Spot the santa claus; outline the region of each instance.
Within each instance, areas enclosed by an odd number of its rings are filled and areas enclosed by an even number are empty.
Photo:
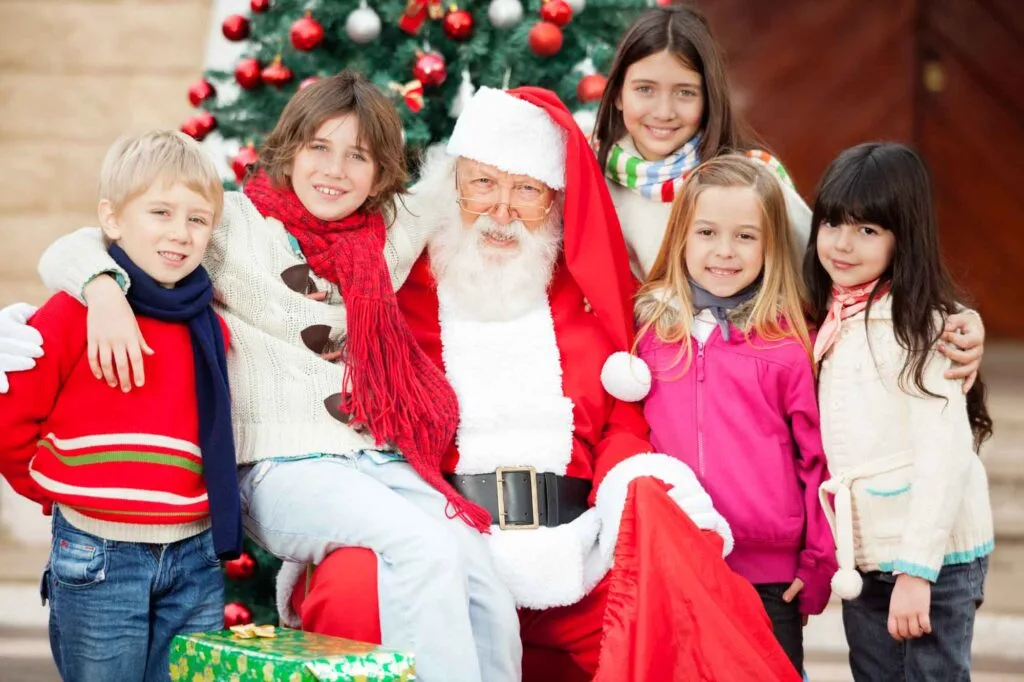
[[[548,91],[528,87],[510,91],[481,88],[463,110],[445,150],[430,157],[399,219],[428,224],[433,234],[425,255],[415,264],[398,297],[419,344],[445,372],[458,397],[461,423],[443,467],[461,494],[489,510],[494,520],[488,540],[494,563],[520,608],[525,679],[591,679],[597,671],[608,614],[610,576],[631,481],[640,477],[658,478],[685,525],[706,529],[722,539],[715,544],[695,530],[683,540],[696,556],[713,556],[704,578],[730,587],[725,596],[754,629],[766,627],[756,596],[735,585],[721,558],[733,545],[729,528],[692,472],[679,460],[651,451],[646,423],[635,400],[643,396],[651,375],[628,353],[633,335],[631,300],[635,284],[629,270],[624,242],[597,162],[567,109]],[[364,550],[340,551],[304,576],[302,567],[286,566],[281,575],[281,608],[286,622],[312,630],[367,639],[379,636],[373,621],[374,561]],[[782,660],[762,631],[754,658]],[[621,621],[637,615],[618,611]]]

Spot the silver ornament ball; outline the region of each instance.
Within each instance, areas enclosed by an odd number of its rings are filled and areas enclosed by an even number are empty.
[[[349,14],[346,20],[345,29],[348,36],[352,41],[361,44],[367,44],[378,38],[381,31],[381,20],[378,14],[370,7],[362,6]]]
[[[572,14],[574,17],[580,13],[585,9],[586,4],[586,0],[565,0],[572,10]]]
[[[513,27],[521,21],[523,16],[523,7],[520,0],[492,0],[488,10],[488,17],[491,23],[495,28],[502,29],[507,29]]]
[[[582,109],[577,111],[573,114],[573,118],[585,136],[589,137],[593,132],[596,125],[596,120],[597,116],[595,111],[591,109]]]

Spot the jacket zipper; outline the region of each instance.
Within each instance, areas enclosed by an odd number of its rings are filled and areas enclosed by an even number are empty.
[[[703,342],[698,341],[697,368],[697,384],[696,391],[697,413],[697,438],[698,460],[698,474],[700,479],[704,479],[705,471],[704,450],[703,427],[703,402],[702,387],[705,377],[705,369],[704,362],[705,346]]]

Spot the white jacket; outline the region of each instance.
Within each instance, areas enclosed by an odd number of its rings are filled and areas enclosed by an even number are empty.
[[[986,473],[979,457],[975,454],[961,381],[943,378],[952,361],[933,348],[924,367],[924,386],[941,399],[919,394],[910,378],[906,392],[898,384],[906,354],[893,333],[891,299],[887,295],[872,305],[866,329],[864,312],[843,321],[840,337],[821,363],[819,395],[822,439],[832,479],[822,485],[822,491],[836,495],[838,527],[833,523],[839,544],[840,568],[850,570],[850,556],[858,569],[902,572],[935,581],[942,565],[968,562],[992,552],[994,534]],[[840,508],[844,498],[852,514],[846,515]]]

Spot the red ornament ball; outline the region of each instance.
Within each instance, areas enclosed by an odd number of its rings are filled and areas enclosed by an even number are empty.
[[[310,76],[299,83],[298,89],[300,90],[312,85],[320,80],[320,76]]]
[[[225,605],[224,610],[224,618],[225,628],[229,628],[235,625],[244,625],[252,622],[252,612],[246,605],[240,602],[232,602]]]
[[[563,0],[549,0],[542,5],[540,11],[540,15],[543,20],[550,22],[560,27],[567,25],[572,20],[572,10],[569,4]]]
[[[292,80],[293,76],[292,70],[281,63],[280,58],[276,58],[272,64],[263,69],[261,76],[264,82],[275,87],[280,88]]]
[[[270,7],[270,0],[251,0],[250,5],[251,11],[254,13],[263,13],[267,11]]]
[[[250,90],[259,86],[262,81],[262,67],[259,61],[254,58],[246,58],[239,61],[235,71],[235,77],[236,81],[242,89]]]
[[[236,559],[224,562],[225,575],[230,580],[234,581],[247,580],[255,574],[256,568],[256,562],[250,554],[244,552]],[[255,148],[250,145],[243,148],[232,161],[232,168],[239,182],[244,178],[247,166],[255,163],[257,156]]]
[[[222,32],[227,39],[233,41],[240,41],[246,39],[250,33],[250,24],[248,18],[238,14],[229,16],[225,19],[222,25]]]
[[[325,35],[323,26],[308,13],[307,15],[293,23],[290,30],[290,39],[292,44],[297,50],[304,51],[310,51],[319,45],[323,40]]]
[[[193,83],[188,90],[188,98],[193,107],[198,107],[204,101],[216,95],[216,90],[209,81],[203,79]]]
[[[446,64],[443,56],[437,53],[431,52],[432,53],[419,54],[413,68],[413,76],[425,86],[439,86],[445,81],[447,74]]]
[[[578,84],[576,91],[577,99],[582,103],[600,101],[607,83],[607,79],[604,75],[597,73],[584,76]]]
[[[560,27],[552,23],[546,21],[542,21],[535,24],[528,33],[528,42],[531,50],[540,57],[549,57],[555,55],[560,50],[563,40],[563,34]]]
[[[471,13],[465,10],[454,10],[447,13],[444,18],[442,23],[443,31],[448,38],[455,41],[461,41],[469,39],[472,34],[474,22]]]
[[[207,112],[202,112],[185,121],[180,128],[180,131],[199,141],[203,140],[217,125],[215,117]]]

